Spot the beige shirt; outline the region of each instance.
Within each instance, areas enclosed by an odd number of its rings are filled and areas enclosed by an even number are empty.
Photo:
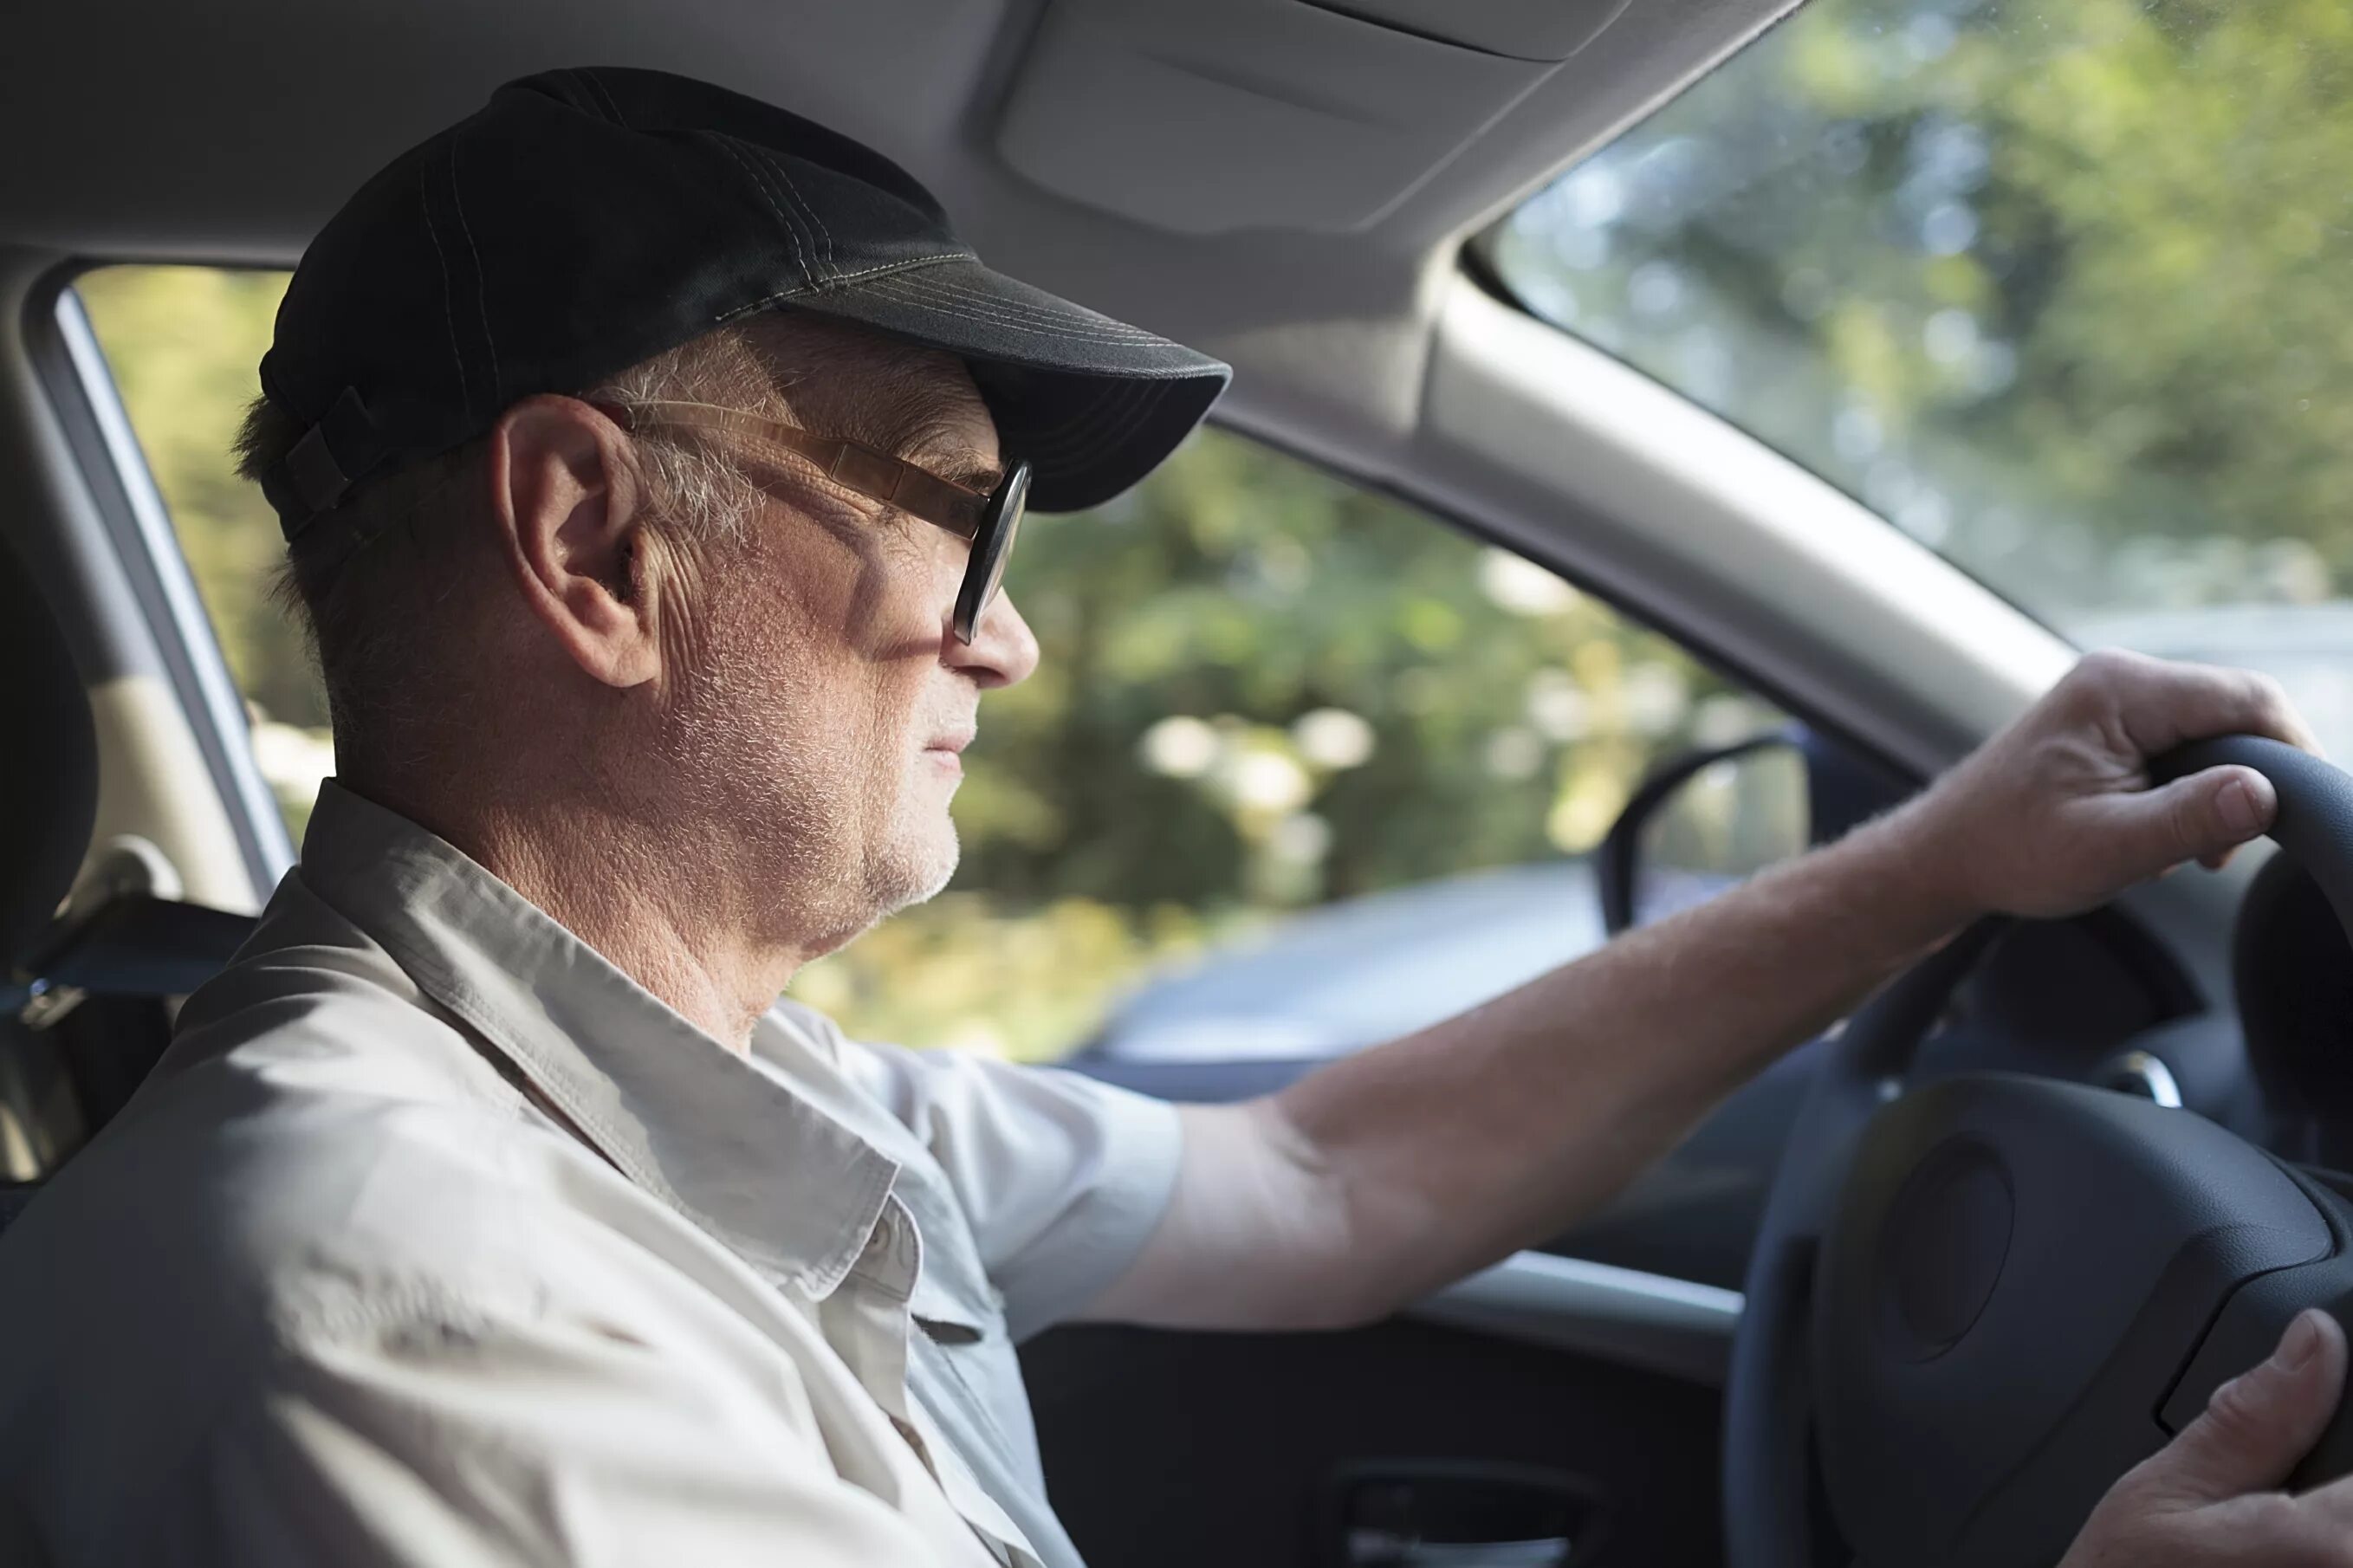
[[[699,1031],[446,842],[330,784],[302,851],[238,961],[188,1002],[172,1050],[132,1103],[0,1239],[0,1562],[66,1564],[1077,1564],[1046,1500],[1014,1341],[1085,1306],[1134,1258],[1168,1200],[1180,1149],[1172,1109],[1068,1074],[854,1044],[809,1010],[782,1002],[756,1027],[748,1061]]]

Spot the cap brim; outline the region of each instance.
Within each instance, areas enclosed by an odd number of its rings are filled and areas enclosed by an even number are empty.
[[[837,317],[964,358],[996,422],[1002,450],[1032,464],[1029,506],[1042,511],[1070,511],[1101,504],[1128,489],[1158,466],[1199,422],[1231,378],[1229,365],[1184,346],[1082,308],[961,257],[868,277],[780,302],[780,307]]]

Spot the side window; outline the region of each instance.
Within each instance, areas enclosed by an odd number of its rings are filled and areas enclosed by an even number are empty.
[[[956,810],[965,856],[951,890],[801,972],[792,992],[861,1036],[1053,1060],[1081,1051],[1132,1060],[1335,1055],[1471,1005],[1600,942],[1599,904],[1587,857],[1654,759],[1694,746],[1721,745],[1779,722],[1777,713],[1550,572],[1237,436],[1207,430],[1137,490],[1092,513],[1029,520],[1008,585],[1046,650],[1033,679],[987,699]],[[298,632],[266,591],[280,547],[269,508],[232,470],[228,449],[269,335],[283,273],[121,266],[76,283],[253,719],[256,755],[298,835],[330,762],[323,700]],[[1691,854],[1733,830],[1700,820]]]
[[[1024,1058],[1174,1062],[1335,1056],[1460,1011],[1601,943],[1602,923],[1588,855],[1656,759],[1775,728],[1779,714],[1551,572],[1238,436],[1209,429],[1134,491],[1092,514],[1031,519],[1007,582],[1044,649],[1031,680],[986,699],[957,811],[965,859],[948,894],[895,918],[798,977],[794,994],[872,1037],[972,1047]],[[1748,790],[1725,789],[1695,809],[1721,819],[1689,848],[1697,864],[1717,840],[1737,859],[1771,836],[1746,830]]]
[[[297,843],[332,760],[324,697],[296,624],[270,598],[270,582],[281,552],[276,518],[255,488],[236,476],[231,450],[288,278],[284,272],[194,267],[122,266],[85,273],[74,285],[164,503],[229,668],[246,700],[258,767],[272,788]]]

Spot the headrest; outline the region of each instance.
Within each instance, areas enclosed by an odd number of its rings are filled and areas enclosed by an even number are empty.
[[[0,537],[0,973],[13,973],[37,942],[69,889],[90,842],[97,809],[98,754],[93,716],[66,637],[16,550]]]

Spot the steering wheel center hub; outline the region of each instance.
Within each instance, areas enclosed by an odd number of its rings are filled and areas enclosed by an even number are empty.
[[[1875,1114],[1863,1130],[1815,1271],[1813,1376],[1823,1471],[1831,1505],[1849,1541],[1864,1563],[2009,1564],[2050,1560],[2114,1475],[2166,1440],[2158,1409],[2228,1298],[2247,1279],[2327,1255],[2331,1232],[2316,1205],[2270,1158],[2211,1123],[2108,1090],[2010,1074],[1979,1073],[1926,1084]]]
[[[2014,1209],[2009,1173],[1990,1148],[1965,1140],[1940,1150],[1922,1164],[1892,1208],[1882,1261],[1883,1319],[1907,1359],[1923,1362],[1943,1353],[1968,1334],[1993,1294],[2010,1245]]]

